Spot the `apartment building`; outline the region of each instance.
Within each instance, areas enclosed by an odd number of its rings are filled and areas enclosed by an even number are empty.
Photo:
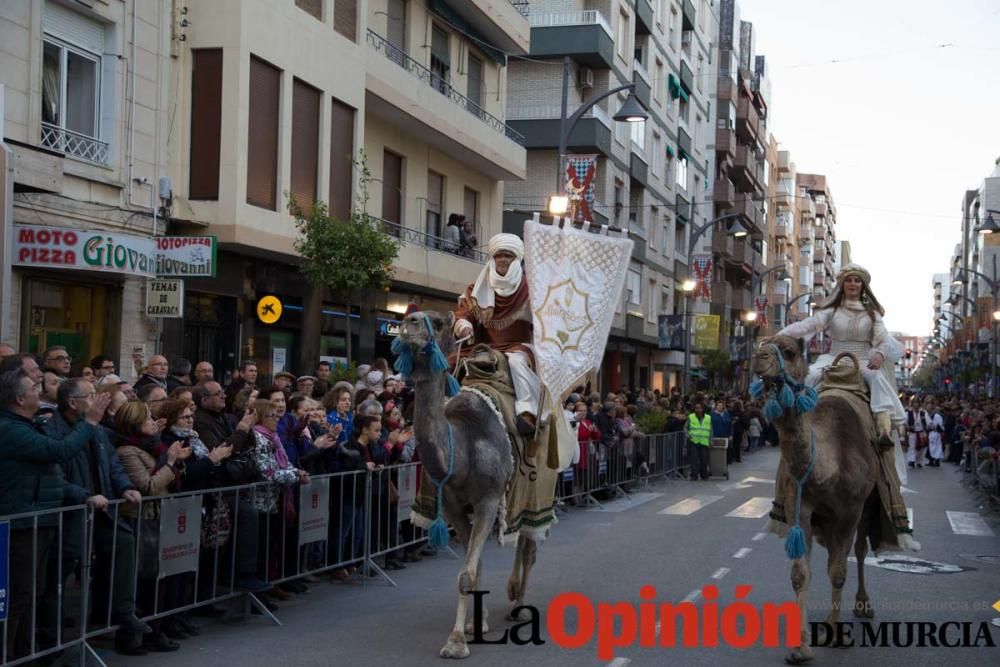
[[[768,136],[766,123],[770,88],[763,59],[758,60],[754,52],[754,25],[740,19],[739,4],[733,0],[722,0],[720,4],[719,55],[717,66],[717,104],[714,151],[715,165],[713,197],[715,217],[737,213],[739,223],[750,233],[741,239],[735,239],[725,232],[729,222],[719,224],[712,235],[713,277],[711,312],[720,316],[723,341],[733,338],[740,342],[729,347],[733,362],[745,361],[749,348],[744,342],[751,333],[745,317],[768,297],[750,293],[753,287],[763,288],[765,283],[760,278],[766,268],[768,236],[767,223],[767,194],[771,170],[767,162]]]
[[[39,352],[52,345],[65,345],[75,369],[89,362],[92,356],[105,353],[118,361],[122,374],[131,378],[132,354],[150,354],[159,335],[157,321],[145,316],[145,278],[156,276],[153,237],[165,233],[163,220],[159,218],[159,178],[165,172],[170,124],[170,86],[172,3],[165,0],[140,2],[56,2],[52,0],[21,0],[0,4],[0,131],[13,183],[8,185],[13,201],[9,213],[0,207],[0,223],[12,225],[10,254],[13,264],[3,295],[4,325],[0,338],[20,350]]]
[[[571,59],[568,112],[621,85],[634,84],[634,93],[650,115],[645,123],[618,123],[612,119],[629,93],[624,91],[600,102],[577,123],[569,139],[569,153],[596,156],[596,173],[589,205],[592,221],[625,229],[636,243],[623,297],[618,307],[601,376],[602,387],[643,386],[666,390],[679,384],[683,353],[657,349],[657,315],[680,313],[683,306],[677,282],[690,276],[687,258],[689,231],[710,218],[710,136],[715,94],[713,42],[717,33],[717,4],[706,0],[537,0],[530,3],[530,61],[511,61],[508,82],[507,115],[509,124],[525,137],[528,152],[526,180],[505,185],[505,206],[511,230],[519,232],[521,221],[533,211],[544,211],[560,177],[557,157],[564,58]]]
[[[186,5],[184,39],[176,48],[172,82],[177,112],[172,127],[170,175],[174,184],[173,225],[182,230],[200,229],[218,237],[220,272],[210,290],[188,290],[185,319],[171,323],[170,346],[189,358],[208,358],[230,369],[239,358],[255,358],[265,376],[284,369],[308,370],[317,357],[366,359],[387,355],[400,315],[412,301],[424,309],[447,310],[482,268],[484,255],[478,248],[458,253],[442,239],[450,215],[459,213],[474,223],[480,244],[502,229],[503,181],[526,176],[523,138],[504,123],[508,54],[527,54],[530,31],[522,3],[481,0],[368,0],[192,0]],[[383,230],[401,242],[392,289],[351,296],[312,291],[297,269],[295,222],[288,209],[288,196],[306,209],[314,200],[327,202],[334,217],[345,218],[359,201],[362,164],[372,175],[365,185],[365,212],[382,220]],[[277,295],[285,307],[280,322],[266,326],[255,318],[255,302],[264,295]],[[322,312],[318,330],[305,313]]]

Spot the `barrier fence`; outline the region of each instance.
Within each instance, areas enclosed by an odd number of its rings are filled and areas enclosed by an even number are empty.
[[[0,517],[0,620],[2,631],[0,665],[18,665],[71,649],[79,650],[79,664],[102,663],[90,642],[118,629],[118,618],[131,611],[154,628],[162,618],[201,606],[243,597],[242,615],[253,607],[280,625],[248,583],[262,581],[271,585],[352,566],[360,569],[363,581],[373,576],[395,585],[376,559],[388,559],[424,544],[428,534],[408,520],[420,483],[420,463],[408,463],[380,469],[313,476],[307,484],[286,486],[264,482],[145,498],[137,505],[121,500],[110,501],[104,511],[85,505]],[[611,446],[595,445],[579,463],[560,475],[556,490],[557,501],[596,504],[595,494],[621,492],[624,486],[641,486],[651,480],[679,475],[687,465],[684,433],[647,436]]]

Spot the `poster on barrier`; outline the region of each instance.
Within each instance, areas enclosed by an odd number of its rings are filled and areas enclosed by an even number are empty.
[[[330,481],[328,477],[309,480],[309,484],[300,486],[300,497],[298,521],[299,546],[328,539],[329,517],[329,499]]]
[[[158,578],[189,572],[194,572],[198,569],[201,527],[202,499],[199,495],[179,498],[168,498],[160,501],[159,558]]]
[[[418,466],[414,465],[408,465],[399,469],[398,476],[398,501],[397,522],[400,523],[409,519],[410,515],[410,509],[416,499],[417,474]]]
[[[6,621],[8,616],[9,566],[9,531],[10,523],[5,521],[0,523],[0,621]]]

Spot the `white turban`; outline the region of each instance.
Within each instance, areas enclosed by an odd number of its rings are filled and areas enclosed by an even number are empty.
[[[487,245],[487,252],[489,259],[493,259],[496,254],[501,251],[506,251],[512,253],[518,261],[523,260],[524,251],[522,240],[514,234],[502,233],[494,236],[490,239]]]

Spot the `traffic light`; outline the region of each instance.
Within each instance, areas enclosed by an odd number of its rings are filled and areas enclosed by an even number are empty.
[[[950,385],[951,383],[951,379],[948,377],[947,376],[944,380],[944,384],[946,385]]]
[[[905,357],[907,360],[911,359],[912,355],[912,350],[908,348],[905,353]]]

